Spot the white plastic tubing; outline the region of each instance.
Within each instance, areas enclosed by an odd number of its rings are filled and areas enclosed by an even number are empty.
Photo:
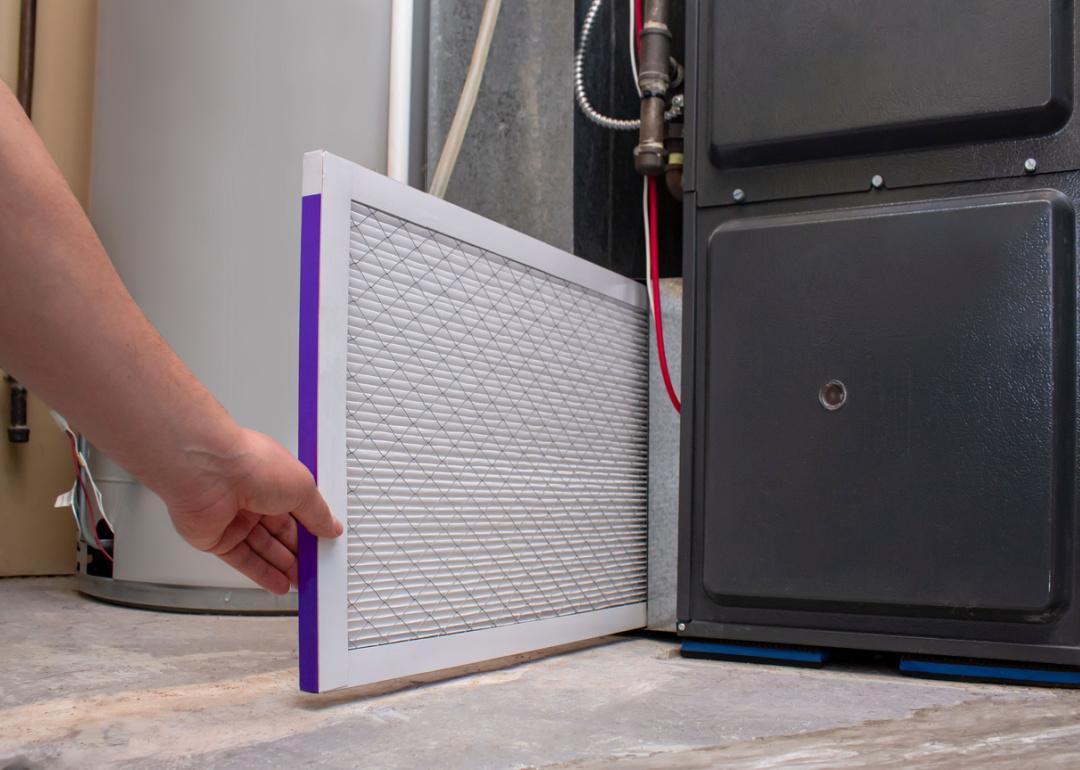
[[[444,197],[449,180],[457,160],[475,105],[490,49],[496,23],[502,0],[486,0],[470,64],[455,113],[429,188],[430,193],[439,197]]]
[[[390,57],[387,149],[387,176],[397,181],[407,184],[409,179],[410,163],[410,140],[414,12],[414,0],[393,0],[391,8]]]

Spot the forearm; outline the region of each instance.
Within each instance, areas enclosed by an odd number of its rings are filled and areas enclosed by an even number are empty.
[[[168,470],[202,455],[227,456],[238,437],[238,427],[157,333],[125,289],[86,216],[10,91],[0,84],[0,364],[64,414],[102,450],[157,492],[179,493],[165,488],[174,481]]]

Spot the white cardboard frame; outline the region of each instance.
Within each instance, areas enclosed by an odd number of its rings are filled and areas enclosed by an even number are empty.
[[[317,390],[315,457],[303,458],[316,476],[322,494],[339,519],[347,519],[345,409],[347,325],[351,203],[357,201],[578,284],[631,305],[647,310],[647,294],[640,284],[532,238],[321,150],[304,156],[302,189],[305,202],[321,195],[317,206],[318,228],[317,252],[311,255],[312,239],[302,234],[302,263],[316,262],[318,292],[314,309],[304,298],[303,276],[312,274],[302,266],[301,333],[301,413],[305,395],[304,324],[317,322],[317,379],[309,375],[306,388]],[[347,534],[334,540],[312,538],[304,532],[308,543],[301,542],[300,629],[301,689],[318,692],[444,669],[643,627],[647,624],[645,602],[487,629],[349,650],[347,619]],[[305,426],[302,416],[300,443],[303,451]],[[304,228],[313,226],[305,207]],[[313,569],[303,560],[317,558]]]

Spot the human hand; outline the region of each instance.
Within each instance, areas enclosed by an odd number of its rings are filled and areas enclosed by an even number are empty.
[[[273,439],[254,431],[240,429],[235,445],[223,456],[195,449],[186,453],[191,462],[163,487],[177,491],[162,493],[177,532],[197,549],[214,554],[261,586],[276,594],[285,594],[297,581],[297,522],[302,523],[312,534],[322,537],[337,537],[344,531],[341,523],[334,518],[317,488],[310,472]]]
[[[317,536],[334,537],[342,532],[319,493],[310,474],[278,444],[262,434],[242,430],[154,328],[120,280],[88,218],[13,93],[0,82],[0,286],[0,359],[7,370],[73,423],[100,450],[164,500],[179,533],[195,547],[214,554],[267,589],[283,594],[296,579],[297,520]]]

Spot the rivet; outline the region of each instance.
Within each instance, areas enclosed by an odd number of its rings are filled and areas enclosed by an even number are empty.
[[[1027,158],[1024,163],[1024,169],[1026,173],[1033,173],[1037,171],[1038,165],[1036,158]]]
[[[834,379],[822,385],[819,391],[819,402],[827,411],[835,411],[841,408],[846,402],[848,395],[846,387],[843,382]]]
[[[874,189],[881,189],[884,184],[884,180],[882,176],[878,174],[874,174],[871,179],[871,184]]]
[[[742,202],[745,198],[745,192],[740,188],[736,188],[732,193],[732,197],[734,201],[738,202]]]
[[[677,630],[681,632],[686,630],[686,624],[683,622],[679,622],[677,625]]]

